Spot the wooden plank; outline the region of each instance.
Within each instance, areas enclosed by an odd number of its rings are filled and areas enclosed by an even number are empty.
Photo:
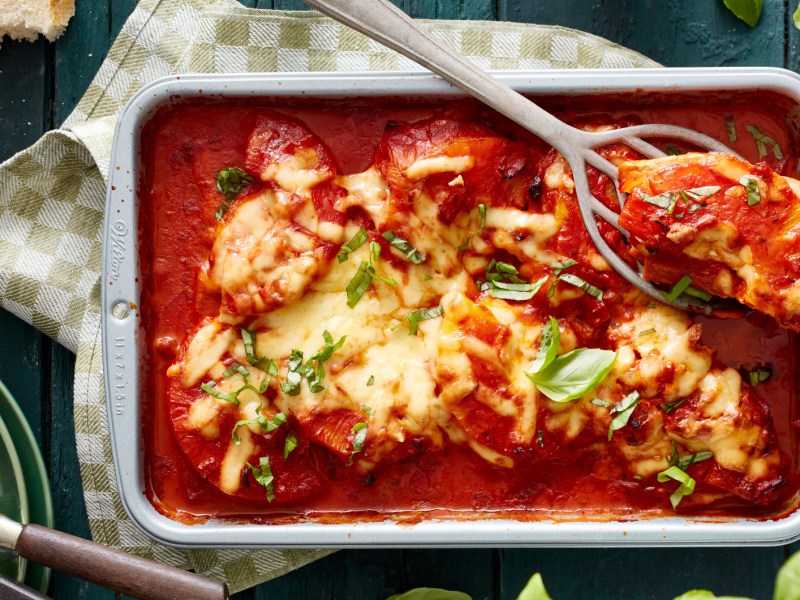
[[[22,409],[33,430],[40,447],[43,440],[43,429],[41,405],[39,401],[42,393],[42,355],[43,335],[7,311],[0,310],[0,354],[3,358],[0,362],[0,378],[6,385]]]
[[[659,549],[631,548],[627,549],[510,549],[501,551],[500,598],[515,598],[532,574],[540,571],[550,595],[555,599],[588,598],[595,600],[668,600],[692,589],[708,589],[717,594],[758,598],[771,598],[774,576],[783,561],[782,548],[679,548]]]
[[[667,66],[706,66],[783,65],[784,38],[786,30],[784,0],[765,0],[761,19],[756,28],[752,29],[732,15],[720,1],[694,2],[689,9],[687,3],[632,0],[609,0],[602,2],[591,0],[575,0],[568,2],[522,2],[518,0],[499,0],[499,19],[542,24],[554,24],[590,32],[640,52]]]
[[[111,8],[110,31],[109,39],[113,42],[116,38],[124,23],[130,15],[136,6],[138,0],[111,0]],[[102,53],[105,56],[107,50]]]

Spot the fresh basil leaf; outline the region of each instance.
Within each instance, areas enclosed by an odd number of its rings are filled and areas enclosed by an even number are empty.
[[[653,328],[649,328],[641,331],[638,334],[639,337],[643,337],[651,335],[655,333],[657,331]]]
[[[481,203],[478,206],[480,217],[480,224],[477,230],[471,233],[467,238],[464,243],[457,247],[457,251],[460,252],[464,251],[469,245],[473,238],[480,233],[484,229],[486,220],[486,205]]]
[[[800,29],[800,5],[798,5],[798,7],[794,13],[793,14],[793,24],[796,29]]]
[[[754,600],[751,598],[726,596],[718,597],[711,592],[706,590],[691,590],[674,599],[675,600]]]
[[[658,481],[662,483],[669,481],[671,479],[680,483],[680,485],[670,497],[670,499],[673,509],[677,508],[683,497],[687,496],[692,494],[696,484],[695,480],[684,471],[677,466],[672,466],[667,469],[659,473],[657,477]]]
[[[776,579],[773,600],[797,600],[800,596],[800,552],[796,552],[787,560],[779,570]]]
[[[666,155],[671,156],[675,156],[681,154],[680,150],[674,143],[669,143],[664,146],[663,150]]]
[[[334,345],[332,335],[326,330],[323,333],[323,338],[325,342],[323,349],[319,351],[314,355],[312,356],[312,360],[326,361],[331,357],[333,353],[340,349],[344,344],[346,340],[346,336],[342,336]]]
[[[244,346],[248,362],[252,365],[257,359],[255,352],[255,333],[241,327],[240,332]]]
[[[441,306],[431,308],[419,309],[411,312],[407,315],[410,324],[409,335],[416,335],[418,330],[418,322],[435,318],[442,316],[443,310]]]
[[[363,245],[368,239],[368,234],[363,225],[359,230],[353,237],[353,238],[341,247],[337,257],[339,263],[342,263],[348,260],[350,254]]]
[[[281,389],[286,395],[295,396],[299,394],[302,379],[302,375],[305,371],[303,363],[303,352],[293,348],[289,359],[287,373],[285,381],[281,383]]]
[[[231,434],[231,438],[233,442],[237,446],[241,444],[241,440],[238,435],[237,432],[240,426],[255,424],[259,422],[259,414],[256,418],[250,419],[246,419],[237,421],[234,426]],[[256,414],[258,415],[261,409],[261,405],[256,409]]]
[[[730,115],[725,118],[725,124],[730,143],[731,142],[736,142],[738,138],[735,121]]]
[[[228,167],[219,171],[215,178],[216,188],[219,193],[224,195],[219,208],[215,214],[215,219],[221,220],[228,210],[237,196],[246,185],[254,180],[254,178],[237,167]]]
[[[226,401],[239,407],[240,402],[235,394],[226,393],[214,388],[217,384],[214,380],[206,383],[201,383],[201,390],[218,399]]]
[[[539,391],[552,400],[558,402],[567,402],[581,397],[596,387],[609,373],[617,357],[617,352],[608,350],[585,348],[580,348],[555,358],[550,364],[535,375],[527,375],[533,382]]]
[[[517,600],[552,600],[546,590],[540,573],[535,573],[530,579],[517,598]]]
[[[400,594],[391,595],[387,600],[472,600],[472,597],[462,592],[433,588],[416,588]]]
[[[712,295],[704,291],[695,288],[690,286],[691,287],[686,288],[683,293],[697,298],[704,301],[708,302],[712,299]]]
[[[744,175],[738,182],[745,187],[747,191],[747,205],[751,207],[760,203],[762,199],[761,198],[760,190],[757,179],[750,175]]]
[[[366,405],[362,405],[361,409],[363,413],[368,414],[366,415],[371,416],[375,414],[375,409],[372,408]]]
[[[655,196],[642,195],[642,200],[647,203],[651,204],[666,210],[670,215],[673,212],[678,198],[678,194],[674,192],[665,192]]]
[[[531,374],[536,374],[551,363],[556,357],[560,344],[560,333],[557,319],[551,316],[547,324],[543,327],[542,332],[540,346],[536,356],[526,373]]]
[[[268,420],[264,418],[262,423],[262,429],[267,433],[274,431],[287,422],[287,416],[282,412],[278,412],[272,419]]]
[[[487,290],[492,297],[509,300],[523,301],[531,299],[539,290],[547,279],[547,275],[532,283],[507,283],[500,281],[485,282],[488,284]]]
[[[283,456],[285,461],[288,457],[290,453],[298,447],[298,441],[295,435],[290,431],[286,436],[285,440]]]
[[[275,498],[273,486],[274,477],[273,477],[269,461],[269,457],[261,457],[260,460],[259,469],[247,463],[246,464],[252,473],[258,484],[265,488],[266,495],[268,502],[272,502]]]
[[[430,281],[434,278],[428,273],[424,273],[426,274],[423,274],[423,281]]]
[[[713,458],[713,452],[707,451],[703,451],[692,454],[686,455],[680,457],[675,465],[679,468],[684,471],[693,464]]]
[[[751,27],[755,27],[760,17],[763,5],[763,0],[723,0],[725,6],[738,18],[746,23]]]
[[[361,261],[356,273],[346,288],[347,300],[348,307],[353,308],[359,301],[369,287],[375,274],[374,268],[367,261]]]
[[[558,280],[563,281],[580,289],[589,295],[602,302],[603,298],[603,292],[598,288],[590,284],[583,279],[573,274],[562,274],[558,276]]]
[[[370,375],[369,379],[367,381],[366,386],[370,386],[374,385],[375,381],[375,379],[374,375]]]
[[[388,241],[392,247],[396,248],[405,255],[408,260],[417,265],[424,263],[426,261],[426,257],[417,250],[407,241],[395,235],[393,231],[389,230],[383,233],[382,232],[382,237]]]
[[[707,198],[715,194],[721,190],[721,186],[704,186],[700,187],[684,190],[680,190],[682,191],[693,200],[698,200],[702,199]]]
[[[633,391],[613,406],[612,412],[616,413],[609,427],[608,434],[609,442],[613,436],[613,432],[620,429],[626,425],[635,409],[638,405],[640,400],[640,396],[638,391]]]

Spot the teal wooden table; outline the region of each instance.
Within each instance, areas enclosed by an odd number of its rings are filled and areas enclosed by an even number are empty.
[[[240,594],[239,598],[381,599],[410,587],[427,586],[463,590],[476,598],[514,599],[531,573],[541,571],[549,591],[556,600],[669,600],[685,590],[701,586],[721,594],[771,598],[775,572],[795,547],[740,548],[632,549],[353,550],[340,552],[294,573]],[[734,18],[719,0],[396,0],[413,17],[457,19],[503,20],[568,26],[595,33],[643,53],[668,66],[716,66],[761,65],[800,69],[800,36],[790,23],[797,0],[765,0],[761,20],[754,30]],[[34,142],[42,133],[61,124],[83,93],[123,23],[135,5],[135,0],[77,0],[77,12],[64,36],[56,42],[17,43],[5,41],[0,50],[0,161]],[[38,438],[49,470],[57,528],[80,536],[89,537],[72,424],[73,355],[11,315],[0,310],[0,376],[20,402]],[[113,593],[57,573],[52,578],[50,595],[58,599],[112,599]],[[295,0],[243,0],[243,4],[265,8],[303,9],[303,4]]]

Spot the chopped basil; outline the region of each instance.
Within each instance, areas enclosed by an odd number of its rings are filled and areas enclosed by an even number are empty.
[[[697,211],[700,210],[706,206],[705,204],[704,204],[699,203],[691,205],[688,209],[688,214],[692,214]]]
[[[691,200],[698,201],[702,199],[707,198],[715,194],[721,190],[721,186],[703,186],[701,187],[693,188],[685,190],[680,190]]]
[[[240,426],[254,424],[260,425],[263,432],[268,433],[274,431],[287,422],[287,418],[285,414],[281,412],[277,413],[272,419],[268,419],[266,416],[259,414],[261,409],[261,404],[256,410],[257,418],[241,420],[236,422],[232,431],[231,438],[235,445],[240,445],[241,441],[237,433]]]
[[[688,276],[683,276],[673,287],[667,294],[667,298],[671,301],[675,301],[692,283],[692,279]]]
[[[655,196],[642,195],[642,200],[647,203],[657,206],[666,210],[671,215],[673,211],[679,195],[674,192],[666,192]]]
[[[732,116],[728,115],[725,119],[725,124],[728,136],[730,142],[736,142],[738,138],[735,122]]]
[[[557,319],[551,316],[547,324],[543,327],[542,332],[540,346],[536,356],[526,373],[534,375],[550,364],[556,357],[560,343],[560,333]]]
[[[354,425],[351,431],[355,436],[352,443],[352,449],[349,464],[352,464],[354,455],[363,451],[368,431],[368,424],[365,422],[359,422]]]
[[[558,402],[567,402],[581,397],[596,387],[609,373],[617,357],[617,353],[609,350],[586,348],[579,348],[558,357],[536,374],[526,374],[540,392],[552,400]]]
[[[458,246],[457,251],[461,252],[467,248],[474,237],[480,233],[484,229],[486,220],[486,205],[482,203],[478,205],[480,217],[480,224],[477,230],[470,234],[462,245]]]
[[[290,453],[298,446],[298,441],[295,435],[290,431],[286,436],[285,440],[283,456],[285,461],[288,457]]]
[[[603,297],[603,292],[598,288],[590,284],[583,279],[575,275],[566,273],[568,274],[562,274],[558,276],[558,280],[563,281],[582,290],[602,303]]]
[[[480,291],[487,291],[493,297],[502,299],[523,301],[531,299],[538,291],[546,280],[546,276],[532,283],[520,278],[518,270],[510,264],[493,260],[487,265],[485,273],[486,280],[478,285]]]
[[[678,149],[676,145],[672,143],[669,143],[665,145],[664,149],[664,153],[670,156],[673,156],[681,154],[680,150]]]
[[[672,454],[668,459],[668,464],[671,466],[675,466],[684,471],[693,464],[713,458],[713,452],[709,451],[702,451],[695,453],[682,456],[678,454],[677,444],[673,441],[673,447]]]
[[[361,409],[363,413],[367,414],[367,415],[371,416],[375,414],[375,409],[372,408],[366,405],[362,405]]]
[[[395,235],[393,231],[389,230],[383,233],[382,232],[382,237],[388,241],[392,247],[396,248],[404,254],[408,260],[417,265],[424,263],[426,261],[426,257],[417,250],[407,241]]]
[[[759,154],[759,158],[763,158],[768,154],[767,145],[771,148],[776,159],[781,160],[783,159],[783,154],[778,143],[772,138],[763,134],[755,125],[749,125],[745,128],[752,136],[756,143],[757,149]]]
[[[337,257],[339,263],[342,263],[348,260],[350,254],[363,245],[368,240],[368,234],[364,227],[362,226],[352,239],[341,247]]]
[[[274,360],[264,357],[260,357],[255,354],[255,333],[254,333],[242,327],[241,335],[244,345],[248,363],[258,369],[264,371],[268,375],[262,384],[263,389],[261,393],[265,391],[272,377],[278,376],[278,369]]]
[[[603,407],[609,409],[613,408],[614,407],[614,403],[603,400],[599,398],[594,398],[589,402],[592,404]]]
[[[245,382],[249,382],[249,371],[242,365],[238,363],[233,363],[230,367],[223,372],[223,377],[229,377],[236,373],[240,374],[243,378]]]
[[[425,273],[423,276],[423,281],[429,281],[433,279],[433,278],[429,273]]]
[[[684,398],[670,403],[661,403],[660,406],[666,415],[676,409],[688,400]]]
[[[542,429],[537,429],[537,443],[542,449],[544,446],[544,433]]]
[[[236,167],[228,167],[219,171],[216,176],[216,188],[219,193],[224,195],[219,207],[215,215],[215,219],[221,220],[228,210],[237,196],[246,185],[254,180],[252,176],[248,174]]]
[[[669,498],[674,509],[678,506],[684,496],[691,495],[695,488],[696,483],[694,479],[687,474],[687,473],[677,466],[672,466],[667,469],[659,473],[657,477],[658,481],[662,483],[669,481],[671,479],[679,482],[681,484]]]
[[[206,383],[201,383],[201,390],[218,399],[226,401],[238,406],[240,403],[237,397],[238,392],[235,394],[226,393],[215,389],[216,383],[214,380]]]
[[[431,308],[419,309],[406,314],[410,324],[409,335],[416,335],[418,330],[418,324],[420,321],[432,319],[442,316],[443,310],[441,306]]]
[[[576,260],[570,259],[566,259],[568,260],[557,262],[551,263],[550,266],[553,271],[553,275],[556,277],[565,269],[578,264]]]
[[[366,386],[370,386],[374,385],[375,381],[375,379],[374,375],[370,375],[369,379],[367,381]]]
[[[313,355],[304,363],[303,351],[292,349],[289,360],[286,381],[281,384],[281,388],[286,395],[293,396],[300,394],[301,377],[305,376],[311,393],[321,392],[327,388],[322,382],[325,375],[325,371],[323,363],[331,357],[333,353],[342,347],[346,340],[346,336],[342,336],[335,344],[331,334],[325,329],[323,336],[325,344],[322,349]]]
[[[684,290],[685,294],[695,297],[699,299],[707,302],[712,299],[712,295],[706,292],[697,289],[692,287],[689,287]]]
[[[772,374],[771,370],[768,368],[759,368],[748,373],[748,379],[751,386],[755,387],[760,383],[768,381],[771,378]]]
[[[751,207],[760,203],[762,199],[761,198],[760,190],[757,179],[750,175],[744,175],[738,182],[745,187],[747,191],[747,205]]]
[[[347,298],[347,303],[348,307],[353,308],[358,302],[370,286],[375,273],[374,267],[366,261],[361,261],[356,273],[346,288]]]
[[[613,432],[620,429],[626,425],[635,409],[639,405],[640,397],[638,391],[633,391],[613,406],[612,412],[616,413],[609,427],[608,434],[608,440],[612,440]]]
[[[260,457],[259,468],[254,467],[248,463],[246,463],[258,484],[265,488],[266,495],[268,502],[272,502],[275,498],[273,486],[274,477],[273,477],[269,461],[269,457]]]
[[[641,337],[648,336],[654,334],[656,330],[653,328],[648,328],[650,329],[643,330],[638,333],[638,336]]]

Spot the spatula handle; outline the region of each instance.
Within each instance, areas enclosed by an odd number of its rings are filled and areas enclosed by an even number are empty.
[[[224,600],[228,598],[227,586],[223,582],[152,561],[82,539],[62,532],[58,532],[35,524],[23,526],[14,550],[22,557],[63,572],[131,596],[148,600]]]

